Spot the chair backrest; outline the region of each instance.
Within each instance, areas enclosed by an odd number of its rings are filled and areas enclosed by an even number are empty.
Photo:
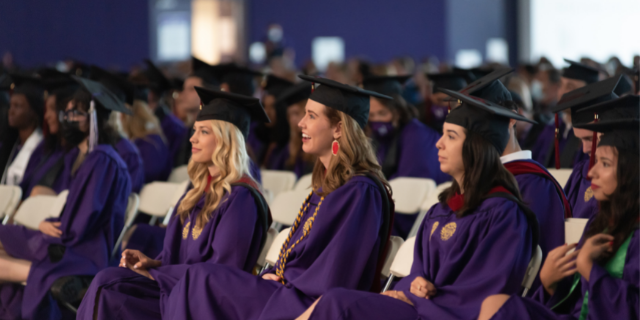
[[[438,197],[440,193],[451,186],[453,182],[449,181],[440,184],[433,190],[421,205],[421,210],[426,211],[428,211],[431,207],[439,202]]]
[[[22,190],[19,186],[7,185],[0,185],[0,218],[5,218],[2,224],[5,224],[13,214],[20,202],[22,195]]]
[[[395,204],[395,212],[403,214],[415,214],[419,211],[424,201],[436,188],[436,184],[432,179],[416,178],[401,177],[388,181],[393,191],[393,196]]]
[[[303,176],[295,183],[294,190],[307,190],[311,189],[312,178],[312,174],[307,174]]]
[[[189,181],[190,179],[188,173],[188,165],[183,165],[173,169],[168,179],[168,182],[177,183],[181,183],[185,181]]]
[[[389,276],[391,265],[395,258],[398,251],[404,242],[403,238],[396,236],[390,236],[388,249],[383,266],[381,273],[382,276],[385,277]]]
[[[278,236],[278,234],[277,230],[273,228],[269,228],[265,242],[258,259],[256,264],[260,267],[263,267],[265,264],[267,254],[271,248],[272,244],[277,236]]]
[[[279,233],[273,240],[269,249],[265,257],[265,262],[272,266],[274,266],[277,262],[281,248],[285,241],[290,231],[290,228],[286,228]]]
[[[541,266],[543,253],[540,246],[538,245],[534,254],[531,259],[526,271],[525,276],[523,280],[522,285],[524,288],[522,296],[525,297],[528,291],[531,287],[536,277]]]
[[[66,199],[69,191],[67,189],[56,196],[40,195],[27,198],[22,204],[14,216],[14,224],[22,225],[30,229],[37,230],[41,222],[48,218],[52,218],[59,217],[66,203]]]
[[[125,227],[130,227],[133,223],[138,214],[138,210],[140,202],[140,197],[135,193],[131,193],[129,197],[125,214]]]
[[[548,169],[549,173],[557,180],[560,185],[564,188],[569,179],[570,176],[572,172],[572,169]]]
[[[145,185],[140,192],[140,201],[139,210],[147,214],[157,217],[162,217],[166,216],[170,209],[177,203],[176,194],[180,193],[180,197],[184,191],[185,182],[180,183],[160,182],[156,181]]]
[[[165,216],[161,224],[168,225],[171,218],[177,208],[175,208],[175,206],[180,199],[186,192],[190,184],[190,180],[189,182],[188,180],[181,183],[177,186],[174,194],[171,200],[169,201],[173,204],[172,205]]]
[[[565,220],[565,243],[570,244],[579,242],[581,238],[587,223],[589,219],[581,218],[569,218]]]
[[[411,237],[406,240],[400,247],[390,267],[389,274],[399,278],[405,277],[410,274],[411,268],[413,261],[413,256],[416,237]]]
[[[279,193],[286,191],[292,190],[296,180],[296,176],[293,172],[289,171],[269,170],[261,170],[262,184],[263,188],[269,190],[273,193],[274,198],[278,196]]]
[[[290,190],[281,193],[275,198],[271,206],[271,212],[273,221],[279,223],[286,225],[292,225],[296,218],[304,201],[311,191],[307,190],[298,191],[294,190]]]

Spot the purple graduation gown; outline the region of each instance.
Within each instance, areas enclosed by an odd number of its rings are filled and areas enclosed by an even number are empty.
[[[411,300],[414,306],[381,294],[341,289],[332,290],[323,296],[309,319],[408,319],[476,319],[479,313],[481,304],[485,297],[499,293],[513,294],[520,291],[522,281],[531,256],[532,240],[526,217],[516,203],[503,198],[488,198],[471,214],[459,219],[448,206],[438,203],[431,208],[425,217],[416,238],[413,263],[410,275],[400,280],[394,289],[401,291]],[[419,275],[434,284],[438,293],[429,299],[419,298],[410,292],[411,282]]]
[[[62,238],[56,238],[45,235],[39,231],[28,229],[22,226],[12,225],[0,226],[0,240],[10,256],[32,262],[26,288],[18,288],[24,291],[24,296],[29,298],[21,301],[21,311],[23,319],[60,319],[61,313],[56,302],[52,298],[49,291],[54,281],[64,276],[81,275],[94,275],[107,266],[114,245],[124,224],[124,216],[131,187],[126,165],[110,145],[100,145],[89,154],[72,179],[65,208],[59,218],[49,219],[61,223]],[[62,245],[67,249],[59,262],[52,262],[48,254],[49,245]],[[6,296],[0,296],[1,310],[12,309],[4,304],[11,300]]]
[[[143,138],[136,138],[133,142],[139,151],[144,170],[144,184],[156,181],[166,181],[172,169],[168,164],[169,154],[169,150],[163,138],[159,135],[155,134],[151,134]]]
[[[217,264],[228,266],[241,272],[251,272],[259,256],[264,226],[258,223],[258,210],[251,192],[243,186],[233,186],[231,194],[226,194],[218,208],[211,213],[211,219],[200,232],[194,230],[195,220],[204,206],[206,197],[203,195],[183,224],[177,215],[172,218],[167,228],[163,250],[156,259],[162,261],[162,266],[148,270],[156,282],[125,268],[113,267],[101,271],[94,279],[79,309],[77,319],[92,319],[97,297],[98,319],[159,319],[169,294],[176,283],[184,274],[188,267],[194,263]]]
[[[356,176],[324,198],[309,234],[291,251],[283,272],[286,284],[261,278],[224,265],[198,264],[191,267],[172,291],[162,317],[168,319],[293,319],[301,314],[320,296],[331,288],[340,287],[359,290],[368,290],[372,285],[381,243],[382,201],[380,192],[374,182],[364,176]],[[301,219],[300,226],[291,238],[290,247],[302,236],[305,223],[314,213],[320,198],[315,194],[311,197],[309,207]],[[273,266],[264,273],[275,273]]]
[[[179,154],[180,147],[185,138],[188,133],[188,130],[184,124],[173,114],[169,111],[167,107],[162,105],[157,107],[155,114],[160,121],[161,129],[167,140],[168,150],[169,156],[167,162],[168,168],[173,168],[178,152]]]
[[[595,216],[598,211],[598,201],[593,197],[593,193],[591,190],[591,182],[587,178],[589,163],[589,158],[576,164],[564,188],[567,199],[571,205],[574,218],[584,218],[589,219]]]
[[[115,144],[115,149],[122,159],[126,163],[132,184],[132,188],[131,191],[135,193],[140,193],[141,190],[144,183],[145,175],[145,171],[142,159],[139,151],[133,143],[127,139],[122,138]]]
[[[539,244],[543,253],[543,262],[549,251],[563,244],[565,240],[564,223],[564,218],[565,214],[562,200],[554,183],[549,179],[537,174],[532,174],[527,173],[523,174],[514,175],[519,187],[523,201],[533,212],[537,217],[540,231]],[[537,277],[528,293],[532,294],[540,284],[539,278]],[[540,164],[532,160],[517,160],[533,163],[545,170]]]
[[[555,131],[555,125],[553,122],[546,126],[539,135],[536,144],[531,148],[533,159],[547,167],[555,167],[554,149]],[[559,141],[559,151],[561,155],[570,138],[571,139],[575,139],[575,137],[572,128],[568,133],[566,138],[561,135]],[[567,168],[575,167],[576,164],[589,156],[584,154],[581,145],[576,151],[575,156],[573,156],[572,166]],[[559,133],[563,133],[567,126],[562,120],[560,120]]]
[[[435,145],[440,138],[440,134],[420,122],[415,118],[405,125],[399,133],[397,144],[397,158],[395,159],[396,169],[394,173],[384,172],[390,175],[386,178],[389,180],[399,177],[404,177],[427,178],[432,179],[438,184],[451,180],[451,177],[440,170],[440,164],[438,160],[438,150]],[[404,214],[395,214],[392,234],[404,238],[408,235],[418,215],[417,213],[412,215]],[[376,152],[379,163],[383,166],[383,171],[385,171],[385,162],[388,151],[395,138],[393,135],[377,141],[378,147]]]
[[[23,191],[22,198],[25,199],[30,195],[33,189],[49,171],[65,154],[64,150],[60,145],[59,147],[45,155],[44,148],[45,141],[43,140],[33,152],[26,169],[21,183],[20,185]]]
[[[589,291],[588,310],[587,320],[624,319],[638,319],[640,315],[640,299],[639,295],[640,273],[640,245],[639,232],[637,228],[633,233],[628,249],[621,279],[615,278],[608,273],[604,266],[594,263],[590,275],[590,281],[580,276],[580,284],[575,290],[579,290],[579,294],[575,294],[566,303],[575,303],[568,314],[559,314],[550,309],[563,300],[569,293],[574,280],[573,276],[566,278],[559,283],[554,296],[549,296],[541,286],[532,298],[524,298],[517,296],[511,296],[492,318],[493,320],[520,319],[526,320],[542,319],[575,320],[579,319],[585,293]],[[582,247],[583,237],[579,246]],[[585,230],[589,229],[588,224]]]

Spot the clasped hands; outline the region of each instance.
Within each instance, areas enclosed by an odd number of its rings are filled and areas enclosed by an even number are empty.
[[[422,277],[418,276],[412,282],[410,288],[410,292],[414,295],[420,298],[428,299],[436,294],[437,290],[434,284]],[[413,306],[413,303],[406,296],[403,291],[390,290],[380,294],[390,297],[403,301]]]
[[[152,280],[155,280],[151,275],[147,269],[161,266],[161,261],[152,259],[148,257],[144,254],[138,250],[126,249],[122,254],[120,262],[119,267],[127,268],[135,272]]]

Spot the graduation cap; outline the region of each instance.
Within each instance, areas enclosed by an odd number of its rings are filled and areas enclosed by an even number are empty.
[[[637,118],[626,118],[609,120],[605,120],[595,123],[584,124],[576,125],[577,128],[580,128],[603,133],[597,146],[610,146],[615,147],[619,150],[623,150],[638,155],[640,149],[639,139],[640,119],[636,117]]]
[[[212,67],[213,72],[219,80],[220,83],[225,83],[229,86],[229,90],[234,93],[250,96],[254,94],[255,89],[254,84],[254,77],[262,76],[262,73],[252,70],[248,68],[239,66],[234,63],[226,63],[213,66]]]
[[[620,74],[620,80],[614,91],[615,95],[621,96],[628,93],[633,90],[633,85],[628,75],[624,74]]]
[[[512,97],[509,91],[498,79],[514,71],[508,67],[503,68],[498,68],[486,75],[476,80],[460,90],[461,93],[481,98],[495,103],[499,103],[505,101],[512,101]]]
[[[245,139],[248,137],[251,120],[268,123],[271,122],[258,99],[252,97],[216,90],[207,89],[200,87],[194,87],[202,102],[200,111],[195,121],[214,120],[219,120],[228,122],[233,124],[240,129]]]
[[[190,76],[201,78],[205,84],[219,86],[220,82],[218,78],[215,74],[212,66],[205,62],[197,58],[192,56],[192,73]]]
[[[580,109],[617,98],[615,91],[618,86],[621,76],[616,76],[585,86],[564,94],[556,106],[552,107],[550,110],[555,113],[568,109],[571,109],[572,122],[577,123],[589,122],[594,118],[586,113],[577,113]]]
[[[495,147],[501,155],[504,150],[509,140],[508,128],[510,119],[532,123],[536,122],[518,114],[513,111],[487,100],[471,96],[453,90],[442,89],[441,91],[454,98],[461,101],[461,105],[450,112],[446,117],[445,122],[455,124],[463,127],[473,134],[477,134],[483,137]]]
[[[61,90],[66,91],[70,93],[78,88],[78,83],[73,79],[71,74],[61,72],[55,69],[50,68],[46,68],[39,71],[39,75],[41,76],[44,87],[48,94],[55,94],[55,92],[59,92]]]
[[[404,83],[412,76],[406,75],[404,76],[372,76],[364,78],[363,83],[363,87],[364,89],[379,93],[390,96],[398,95],[402,95],[402,91]]]
[[[427,77],[434,83],[433,88],[433,92],[441,91],[441,89],[445,89],[457,91],[463,89],[467,85],[467,81],[465,80],[465,76],[454,72],[452,73],[445,73],[431,74],[427,74]]]
[[[494,70],[490,68],[477,67],[475,68],[467,69],[455,67],[453,69],[454,73],[457,73],[465,77],[466,81],[469,83],[486,76],[490,74]]]
[[[123,102],[132,105],[135,98],[135,86],[130,82],[126,79],[120,76],[111,73],[99,67],[95,66],[91,66],[91,80],[99,82],[105,86],[106,88]]]
[[[284,107],[288,107],[300,101],[306,100],[310,97],[312,90],[311,86],[306,82],[300,82],[291,87],[287,89],[278,97],[276,101],[276,105],[280,105]]]
[[[275,75],[270,74],[266,76],[264,83],[263,88],[269,95],[273,95],[276,99],[285,91],[289,88],[294,86],[294,83],[286,79],[275,76]]]
[[[590,66],[581,63],[566,59],[563,60],[571,65],[563,69],[562,77],[578,80],[584,81],[588,84],[598,82],[599,76],[599,70]]]
[[[316,82],[322,85],[313,89],[309,99],[317,102],[345,113],[351,117],[359,124],[362,129],[367,123],[369,114],[370,100],[371,96],[379,98],[392,100],[392,98],[382,94],[337,82],[329,79],[304,75],[298,75],[302,79],[312,83],[312,89]]]
[[[165,76],[160,69],[158,69],[152,61],[148,59],[143,60],[147,66],[145,74],[149,82],[149,88],[160,95],[161,95],[165,92],[169,91],[172,87],[171,82]]]

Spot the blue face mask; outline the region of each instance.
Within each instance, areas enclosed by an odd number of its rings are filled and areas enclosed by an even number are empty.
[[[372,131],[373,136],[377,139],[381,139],[389,136],[393,133],[394,129],[392,122],[369,122],[369,125]]]

